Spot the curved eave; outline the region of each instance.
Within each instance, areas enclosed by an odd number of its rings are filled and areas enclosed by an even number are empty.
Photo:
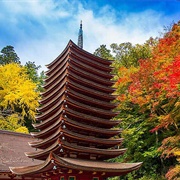
[[[15,167],[9,167],[11,172],[14,174],[19,175],[30,175],[34,176],[36,174],[39,174],[39,176],[42,176],[38,173],[45,172],[47,172],[51,170],[52,170],[52,169],[54,165],[54,164],[51,163],[52,158],[53,160],[52,155],[52,153],[51,153],[46,160],[47,161],[45,161],[42,163],[37,165],[31,166]]]
[[[95,67],[90,66],[85,63],[84,63],[77,58],[74,58],[72,54],[70,58],[70,63],[75,65],[75,66],[80,68],[81,69],[86,70],[88,72],[96,74],[96,75],[104,78],[111,79],[113,78],[115,74],[110,74],[109,72],[105,72],[99,69],[93,68]]]
[[[42,98],[39,102],[41,103],[46,100],[50,98],[54,93],[55,95],[55,91],[56,93],[58,88],[59,90],[62,86],[63,87],[67,80],[67,76],[66,73],[63,77],[59,78],[57,82],[52,86],[48,89],[46,89],[46,91],[41,93]]]
[[[123,138],[117,139],[102,138],[98,138],[91,136],[83,135],[76,133],[74,133],[70,131],[67,129],[60,129],[60,127],[57,131],[47,138],[43,140],[39,141],[28,142],[30,143],[28,144],[32,147],[36,148],[45,149],[45,147],[49,146],[49,144],[51,144],[61,135],[65,136],[65,138],[67,137],[71,139],[71,141],[74,140],[79,142],[92,143],[93,143],[100,147],[101,146],[113,147],[113,146],[121,144],[123,140]]]
[[[116,82],[111,80],[110,79],[104,78],[101,77],[94,74],[95,73],[90,73],[86,71],[84,71],[84,70],[77,67],[70,63],[69,68],[69,69],[75,73],[77,75],[81,77],[86,77],[86,79],[89,79],[95,82],[103,84],[107,86],[111,86]]]
[[[65,109],[67,110],[63,113],[66,114],[67,114],[67,118],[69,113],[70,117],[71,116],[76,118],[80,120],[78,121],[82,120],[85,124],[89,124],[90,123],[95,125],[99,127],[106,127],[111,128],[119,124],[122,121],[115,120],[117,121],[113,120],[109,120],[101,118],[100,118],[93,116],[78,112],[71,109]]]
[[[54,114],[52,115],[54,116],[51,116],[39,123],[33,124],[32,124],[34,128],[39,129],[44,129],[45,128],[56,121],[57,120],[58,120],[63,112],[63,107],[62,107]]]
[[[65,67],[65,69],[61,75],[61,76],[57,78],[57,81],[54,81],[56,82],[51,85],[53,86],[48,86],[46,89],[46,83],[43,87],[45,90],[45,92],[42,92],[41,95],[46,95],[46,94],[50,92],[48,91],[53,91],[51,90],[55,88],[53,87],[56,87],[67,75],[67,70]]]
[[[73,44],[70,49],[71,49],[71,53],[78,55],[80,57],[84,57],[82,58],[86,61],[88,61],[88,63],[92,63],[94,66],[94,64],[97,65],[103,65],[104,67],[108,67],[112,64],[113,60],[111,60],[103,59],[88,52],[78,47],[77,45]]]
[[[58,140],[53,144],[47,148],[43,150],[39,151],[29,152],[25,152],[25,155],[30,158],[42,160],[45,160],[50,152],[56,152],[60,154],[61,154],[60,149],[62,148],[64,152],[62,153],[62,157],[65,151],[65,154],[68,150],[68,152],[77,153],[84,153],[88,156],[91,154],[98,156],[100,156],[101,159],[107,159],[111,158],[116,157],[125,153],[127,149],[101,149],[89,147],[81,146],[69,143],[65,141],[61,141],[60,139],[56,139]]]
[[[83,102],[85,102],[89,104],[92,104],[101,108],[103,108],[103,107],[110,110],[115,108],[116,106],[117,108],[117,104],[109,102],[103,101],[104,100],[99,100],[95,98],[91,98],[88,94],[88,97],[87,95],[83,95],[83,94],[76,92],[78,91],[73,91],[71,88],[67,93],[67,95],[73,97],[73,98],[81,100]]]
[[[82,55],[77,53],[76,51],[72,50],[71,51],[70,58],[73,57],[76,59],[77,59],[82,62],[84,62],[88,65],[94,68],[99,69],[102,71],[110,73],[113,69],[113,68],[107,65],[102,64],[97,62],[97,61],[94,60],[94,61],[91,59],[87,57],[85,57]]]
[[[63,93],[61,92],[65,91],[66,81],[67,83],[66,76],[62,81],[57,87],[56,89],[54,88],[50,93],[49,91],[47,96],[47,93],[41,94],[43,96],[41,100],[39,100],[40,105],[41,104],[45,104],[50,102],[48,101],[52,101],[50,100],[52,99],[56,96],[58,95],[56,94]]]
[[[47,148],[43,150],[31,152],[25,152],[25,155],[30,158],[42,160],[45,160],[51,152],[54,152],[60,149],[60,148],[59,144],[62,142],[58,139],[57,138],[56,142]]]
[[[49,69],[51,69],[54,65],[55,67],[55,65],[59,60],[60,59],[62,58],[64,54],[68,51],[69,47],[74,43],[70,40],[65,48],[62,52],[55,60],[45,66]]]
[[[54,84],[56,84],[54,83],[58,80],[56,79],[60,79],[59,78],[64,76],[64,72],[65,72],[68,66],[67,59],[62,65],[62,67],[59,67],[59,71],[57,72],[58,73],[49,77],[51,79],[46,80],[46,82],[44,86],[42,87],[45,89],[46,89]]]
[[[67,88],[62,88],[57,95],[56,95],[47,102],[42,105],[41,107],[37,108],[38,113],[39,112],[43,112],[51,108],[56,104],[57,104],[57,101],[62,101],[63,97],[64,93],[65,95],[65,89]]]
[[[141,162],[137,163],[119,163],[109,162],[90,160],[86,160],[70,158],[59,157],[53,153],[50,153],[49,157],[42,163],[38,165],[33,166],[21,167],[10,167],[10,169],[13,174],[20,175],[25,175],[33,176],[39,174],[40,177],[42,173],[51,171],[52,173],[54,165],[56,165],[58,169],[62,169],[63,168],[75,170],[79,171],[83,171],[86,173],[92,172],[91,173],[95,172],[100,173],[104,173],[106,178],[107,177],[114,176],[119,176],[135,170],[139,169],[142,164]]]
[[[43,130],[39,132],[33,132],[29,133],[32,134],[30,135],[36,138],[41,138],[45,136],[47,136],[47,134],[48,134],[53,131],[53,130],[58,128],[61,122],[59,121],[55,121],[55,123],[54,123],[50,126]]]
[[[112,137],[121,133],[123,131],[120,129],[117,130],[113,129],[108,129],[100,128],[93,126],[92,126],[85,124],[79,123],[81,122],[74,121],[68,118],[65,119],[65,124],[78,130],[81,132],[84,131],[92,133],[90,134],[94,133],[98,136]],[[97,135],[98,134],[100,135]]]
[[[70,151],[74,153],[81,153],[79,154],[84,153],[82,154],[87,153],[85,154],[90,155],[92,154],[98,156],[98,158],[103,159],[103,160],[112,158],[116,157],[120,155],[123,155],[126,151],[127,149],[126,148],[122,149],[106,149],[90,147],[82,146],[69,143],[65,141],[63,141],[61,145],[62,145],[63,149]]]
[[[105,172],[105,173],[107,177],[112,176],[116,176],[128,173],[129,172],[139,169],[142,164],[141,162],[135,163],[125,163],[107,162],[103,161],[87,160],[71,158],[60,157],[54,154],[54,158],[57,165],[61,165],[64,167],[70,168],[71,169],[80,170],[88,172]]]
[[[65,97],[63,97],[59,100],[61,101],[59,101],[55,104],[49,109],[40,115],[38,115],[34,118],[36,118],[36,120],[40,120],[48,118],[49,116],[53,116],[51,115],[58,111],[58,107],[59,109],[63,107],[63,104],[65,100]]]
[[[114,88],[105,86],[105,85],[100,84],[90,80],[88,80],[79,76],[78,76],[70,70],[69,69],[68,76],[69,78],[79,83],[80,84],[85,85],[83,86],[87,86],[93,89],[94,89],[107,93],[112,93],[116,90]]]
[[[44,80],[45,82],[50,80],[60,69],[62,66],[63,68],[63,64],[67,63],[67,62],[69,59],[69,51],[65,51],[67,52],[59,59],[58,60],[57,62],[52,68],[45,72],[46,76],[47,76]]]
[[[63,132],[64,136],[70,138],[72,141],[73,139],[79,143],[81,142],[88,143],[86,144],[92,143],[96,145],[98,147],[105,146],[110,147],[114,147],[116,145],[120,145],[122,143],[123,139],[124,138],[115,139],[103,138],[99,138],[92,136],[84,135],[72,132],[67,129],[63,129]]]
[[[61,134],[61,130],[59,127],[57,131],[56,129],[56,132],[51,135],[47,138],[46,139],[37,141],[29,142],[28,143],[31,147],[36,148],[45,149],[43,148],[47,147],[47,144],[54,144],[51,142],[53,142],[57,139],[58,139]]]
[[[65,122],[65,124],[66,124],[72,127],[80,130],[85,131],[85,130],[92,133],[93,131],[93,133],[97,133],[104,136],[111,137],[119,134],[123,131],[120,129],[116,130],[114,129],[100,128],[93,126],[92,126],[75,121],[68,118],[63,118]],[[48,126],[51,126],[52,123],[59,119],[60,119],[62,111],[59,113],[57,113],[55,117],[52,117],[38,124],[32,124],[34,128],[43,130],[44,129]],[[120,123],[120,121],[115,121],[116,125]],[[103,122],[107,120],[102,120]],[[97,121],[94,122],[97,124]],[[111,125],[112,126],[115,124]]]
[[[66,100],[66,104],[69,106],[65,109],[73,107],[73,109],[78,109],[76,110],[82,112],[82,111],[86,113],[84,114],[96,114],[96,116],[101,117],[105,117],[109,119],[113,118],[114,117],[119,114],[118,112],[114,112],[110,110],[106,110],[98,108],[84,104],[71,99],[68,97]]]
[[[82,93],[83,91],[83,94],[87,94],[86,93],[90,96],[96,97],[98,99],[102,99],[108,101],[110,101],[115,100],[116,96],[111,94],[108,94],[103,92],[99,92],[98,90],[90,88],[83,86],[82,85],[77,83],[72,80],[68,79],[68,85],[69,87],[77,90],[77,91]]]
[[[112,64],[113,60],[109,60],[101,58],[90,53],[78,47],[74,42],[70,40],[65,48],[59,56],[53,61],[47,65],[45,66],[49,69],[53,68],[53,66],[55,66],[58,62],[60,58],[61,60],[68,50],[72,51],[71,52],[75,51],[73,52],[77,53],[84,58],[88,59],[92,59],[91,61],[96,63],[97,64],[103,65],[102,64],[105,66],[110,66]]]

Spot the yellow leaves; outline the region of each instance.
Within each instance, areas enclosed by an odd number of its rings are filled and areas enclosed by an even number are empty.
[[[0,83],[0,106],[4,109],[10,108],[14,111],[17,107],[19,109],[22,116],[27,116],[31,118],[32,119],[34,119],[36,108],[39,104],[38,101],[39,97],[39,93],[36,90],[36,84],[31,81],[28,77],[26,73],[25,68],[20,66],[20,65],[11,63],[13,64],[9,64],[2,66],[0,66],[0,78],[1,76]]]
[[[28,133],[28,129],[24,126],[22,126],[18,128],[14,131],[17,132],[22,133],[26,133],[27,134]]]
[[[136,131],[136,128],[132,128],[130,129],[124,129],[122,133],[122,137],[124,135],[128,136],[126,135],[131,136],[135,133],[133,132]]]
[[[175,156],[179,156],[179,163],[180,161],[180,148],[176,148],[175,152],[174,153]]]
[[[13,114],[4,118],[3,116],[0,116],[0,129],[15,131],[15,132],[28,133],[28,129],[24,126],[22,125],[22,121],[20,117],[19,118],[18,114]]]
[[[175,107],[179,107],[180,106],[180,102],[176,102],[175,105]]]

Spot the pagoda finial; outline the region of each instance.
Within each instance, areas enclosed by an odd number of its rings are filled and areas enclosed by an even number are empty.
[[[82,21],[81,19],[80,26],[78,37],[78,46],[81,48],[83,48],[83,34],[82,25]]]

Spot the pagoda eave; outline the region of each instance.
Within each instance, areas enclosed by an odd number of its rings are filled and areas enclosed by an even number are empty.
[[[90,131],[91,135],[93,133],[95,133],[97,137],[99,136],[112,137],[116,135],[119,135],[122,131],[122,129],[110,129],[100,128],[92,126],[78,122],[72,120],[68,118],[66,118],[65,121],[66,126],[71,127],[69,128],[77,130],[79,131],[80,129],[81,133],[84,131],[88,132],[89,133]]]
[[[66,129],[63,129],[62,131],[64,136],[66,137],[64,138],[70,138],[72,141],[73,143],[73,140],[79,143],[77,143],[77,144],[82,142],[88,146],[89,143],[96,145],[94,146],[103,147],[114,147],[116,145],[120,145],[122,143],[123,139],[124,138],[112,139],[112,138],[110,139],[100,138],[88,136],[72,132]]]
[[[99,138],[91,137],[84,135],[83,135],[66,130],[68,129],[63,129],[59,128],[58,130],[49,137],[46,139],[37,141],[29,142],[29,145],[32,147],[37,148],[44,149],[48,146],[52,145],[56,140],[58,137],[59,139],[61,135],[62,136],[66,139],[70,139],[71,143],[76,142],[78,144],[87,144],[88,147],[88,143],[94,144],[94,146],[105,148],[109,147],[107,148],[113,147],[118,145],[118,146],[122,143],[123,139],[124,138],[114,139],[109,139]]]
[[[85,77],[89,79],[91,79],[96,82],[101,83],[107,86],[111,86],[116,82],[114,81],[110,81],[110,79],[104,78],[102,78],[98,76],[91,73],[86,72],[88,71],[83,71],[83,70],[78,68],[73,65],[70,64],[69,69],[70,70],[76,74],[80,75],[81,76]]]
[[[88,80],[82,77],[77,76],[77,75],[72,72],[68,73],[70,74],[67,74],[70,79],[70,80],[74,81],[79,84],[89,87],[93,88],[102,92],[108,93],[112,93],[116,90],[111,87],[108,87],[104,85]]]
[[[53,152],[57,154],[61,154],[61,156],[64,156],[67,152],[70,154],[72,153],[79,154],[79,157],[90,157],[91,154],[99,159],[103,160],[112,158],[116,157],[125,153],[127,149],[126,148],[122,149],[102,149],[91,147],[87,147],[69,143],[65,141],[64,142],[64,137],[63,135],[61,139],[57,139],[56,142],[47,148],[43,150],[31,152],[25,152],[25,155],[30,158],[42,160],[45,160],[50,152]],[[82,154],[84,155],[81,155]]]
[[[72,44],[73,43],[70,39],[67,45],[60,55],[53,61],[45,66],[49,69],[53,69],[52,68],[55,64],[59,62],[60,58],[61,60],[63,56],[67,53],[69,48]]]
[[[93,116],[78,112],[73,110],[69,108],[67,108],[65,112],[63,113],[65,113],[67,117],[72,116],[74,118],[76,118],[80,120],[78,121],[83,121],[86,125],[89,122],[91,122],[91,124],[96,124],[96,126],[100,127],[111,128],[117,125],[122,121],[118,120],[109,120],[101,118],[100,118]]]
[[[81,100],[81,102],[85,102],[89,104],[94,104],[96,106],[101,108],[110,109],[110,110],[115,108],[116,106],[117,108],[117,104],[101,100],[99,100],[95,98],[90,97],[86,95],[81,94],[76,91],[72,90],[68,90],[70,91],[67,91],[67,94],[68,96],[73,98],[74,99]]]
[[[99,69],[97,69],[84,63],[80,61],[77,60],[79,59],[73,58],[71,55],[70,60],[71,64],[73,64],[80,68],[92,73],[93,73],[101,77],[107,78],[108,79],[112,79],[114,76],[114,74],[112,74],[102,71]]]
[[[49,127],[48,127],[45,129],[39,132],[33,132],[29,133],[32,134],[30,135],[36,138],[40,138],[45,137],[49,134],[53,134],[51,133],[58,129],[61,123],[60,121],[56,121]]]
[[[33,177],[33,176],[44,177],[44,175],[48,174],[49,173],[53,173],[62,174],[66,172],[70,169],[72,172],[70,173],[77,172],[85,174],[93,174],[94,172],[99,173],[105,177],[109,177],[118,176],[126,174],[131,171],[139,169],[142,164],[141,162],[137,163],[117,163],[100,161],[86,160],[79,159],[69,158],[60,157],[52,153],[50,153],[49,157],[42,163],[37,165],[25,167],[10,167],[10,169],[13,174],[26,176]],[[53,168],[56,167],[55,169]]]

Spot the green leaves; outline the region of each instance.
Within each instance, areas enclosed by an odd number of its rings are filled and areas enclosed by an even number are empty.
[[[111,55],[111,50],[107,49],[106,46],[107,45],[100,45],[100,47],[95,50],[94,55],[95,55],[102,58],[110,60],[113,60],[114,58],[112,54]]]
[[[19,59],[19,58],[14,50],[14,47],[12,46],[8,46],[4,47],[1,51],[0,58],[0,64],[3,65],[11,63],[16,63],[20,64],[21,63]]]

